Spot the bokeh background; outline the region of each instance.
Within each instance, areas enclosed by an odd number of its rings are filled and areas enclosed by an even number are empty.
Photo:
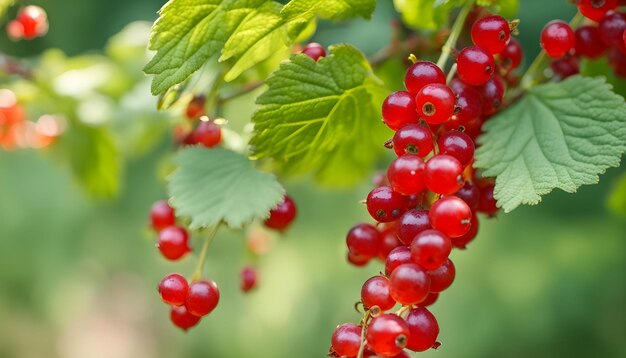
[[[222,229],[210,252],[205,272],[219,283],[222,295],[219,307],[196,328],[185,334],[169,324],[168,309],[160,301],[155,289],[161,277],[173,270],[191,274],[195,261],[189,258],[181,263],[166,263],[154,248],[154,238],[145,227],[150,204],[166,195],[158,174],[161,158],[171,151],[170,137],[163,137],[162,144],[141,158],[133,159],[124,173],[121,193],[116,199],[92,201],[74,181],[68,169],[36,151],[23,150],[9,153],[0,151],[0,358],[297,357],[324,357],[333,328],[340,323],[360,319],[353,307],[365,279],[381,270],[377,263],[358,270],[345,262],[344,234],[351,225],[368,217],[363,207],[357,203],[368,192],[368,182],[347,192],[322,189],[304,181],[285,183],[300,207],[298,220],[286,236],[274,237],[272,250],[257,262],[262,278],[259,290],[245,297],[238,289],[238,271],[249,260],[242,235]],[[584,187],[575,195],[558,192],[548,195],[538,207],[524,207],[494,220],[483,220],[480,235],[467,251],[452,253],[457,269],[457,280],[432,309],[441,325],[440,350],[419,355],[425,357],[626,357],[626,219],[606,210],[606,198],[623,169],[611,169],[596,186]],[[59,0],[36,2],[47,9],[51,24],[49,35],[30,43],[9,43],[1,37],[0,49],[16,56],[34,55],[48,47],[57,47],[71,55],[100,50],[109,38],[133,20],[154,21],[162,0]],[[322,23],[315,39],[324,45],[349,41],[371,54],[385,45],[390,35],[389,21],[396,17],[390,1],[380,1],[372,22],[358,21],[339,25]],[[538,50],[537,36],[545,23],[553,18],[570,19],[575,8],[566,1],[522,0],[519,16],[522,20],[520,38],[530,59]],[[244,98],[225,114],[244,118],[252,112],[251,98]]]

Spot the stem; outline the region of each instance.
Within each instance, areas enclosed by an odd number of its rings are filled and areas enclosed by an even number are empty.
[[[454,63],[451,68],[448,74],[446,79],[446,83],[450,83],[454,77],[457,71],[457,65],[458,64]]]
[[[227,102],[231,100],[249,93],[255,90],[263,85],[265,83],[262,81],[256,81],[244,85],[243,87],[229,95],[223,96],[217,98],[218,105],[222,105]]]
[[[437,66],[443,69],[448,60],[455,45],[463,29],[464,24],[467,17],[469,13],[473,6],[474,0],[468,0],[462,8],[459,13],[451,30],[451,32],[446,42],[442,48],[442,52],[438,61],[437,62]]]
[[[362,323],[361,344],[356,358],[363,358],[364,351],[366,346],[366,332],[368,321],[370,317],[370,311],[368,310],[365,315],[361,323]]]
[[[198,281],[202,279],[202,274],[204,266],[210,245],[213,240],[220,225],[219,223],[210,228],[208,235],[205,240],[198,263],[194,272],[190,278],[190,281],[193,282]]]

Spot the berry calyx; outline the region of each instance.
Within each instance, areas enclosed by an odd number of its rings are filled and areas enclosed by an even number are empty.
[[[427,270],[433,270],[439,268],[448,258],[452,249],[452,244],[450,238],[438,230],[426,230],[415,237],[410,247],[412,260],[417,264]]]
[[[159,284],[158,288],[162,301],[165,303],[176,306],[184,305],[186,299],[188,288],[188,284],[186,279],[182,275],[175,273],[166,275],[163,279]]]
[[[366,204],[368,211],[373,218],[379,222],[389,222],[397,220],[406,210],[406,200],[404,196],[396,192],[389,186],[382,186],[372,190],[368,195],[366,200]]]
[[[264,221],[264,225],[269,228],[277,230],[286,230],[291,224],[294,220],[297,214],[297,209],[295,203],[289,195],[285,195],[282,201],[277,204],[270,212],[269,217]]]
[[[207,315],[218,305],[220,295],[218,288],[215,282],[210,280],[206,280],[204,281],[199,281],[192,283],[189,287],[185,303],[185,306],[189,312],[193,315],[200,317]]]
[[[168,204],[167,200],[159,200],[153,204],[150,210],[150,217],[151,225],[154,230],[159,231],[169,226],[175,225],[176,218],[174,209]]]
[[[428,124],[439,124],[445,122],[453,115],[456,98],[452,90],[446,84],[428,84],[422,88],[415,98],[415,106],[418,113]]]
[[[444,154],[438,154],[429,159],[426,163],[425,168],[425,176],[424,176],[426,187],[435,193],[444,195],[456,193],[464,184],[463,173],[463,167],[460,161],[454,157]]]
[[[447,196],[440,199],[433,204],[429,211],[429,217],[432,227],[449,237],[458,237],[463,235],[469,231],[471,222],[472,212],[469,206],[463,200],[456,196]]]
[[[392,141],[394,150],[397,156],[401,156],[405,154],[413,154],[423,158],[432,151],[434,147],[434,140],[432,134],[429,129],[421,125],[415,124],[409,124],[397,130],[394,135]]]
[[[418,352],[426,351],[436,345],[436,341],[439,334],[439,325],[434,315],[427,309],[423,307],[421,307],[410,310],[407,316],[406,321],[409,328],[410,336],[409,341],[406,348],[413,351]]]
[[[388,181],[395,192],[405,195],[411,195],[419,193],[425,189],[425,185],[423,179],[425,165],[423,159],[416,155],[406,154],[394,160],[390,165],[387,172]]]
[[[170,313],[170,319],[173,324],[178,327],[185,331],[193,327],[198,324],[201,318],[197,316],[191,314],[184,305],[180,306],[171,306]]]
[[[463,49],[459,54],[457,60],[457,69],[459,78],[467,84],[477,86],[486,83],[491,77],[495,69],[495,61],[492,55],[485,50],[477,46],[471,46]]]
[[[363,285],[361,291],[361,300],[366,309],[371,309],[376,307],[381,311],[386,311],[394,307],[396,303],[390,294],[390,284],[388,279],[383,276],[374,276],[366,281]]]
[[[355,357],[358,353],[360,347],[361,341],[362,328],[354,323],[346,323],[337,327],[333,333],[331,340],[331,351],[340,356],[351,357]]]
[[[471,34],[472,40],[474,44],[486,50],[492,54],[497,54],[503,51],[507,44],[510,38],[510,26],[507,20],[500,16],[488,16],[477,21],[472,25]]]
[[[188,233],[184,228],[177,226],[170,226],[161,230],[159,234],[159,238],[157,243],[157,247],[164,257],[170,260],[179,260],[186,254],[191,251],[188,245]]]
[[[560,58],[574,48],[575,44],[575,35],[569,24],[560,20],[554,20],[547,24],[542,31],[540,39],[541,46],[545,51],[549,57],[556,58]]]
[[[417,124],[419,123],[415,105],[414,98],[408,91],[397,91],[388,96],[383,103],[382,108],[382,114],[384,123],[391,129],[395,131],[409,124]]]
[[[442,70],[434,63],[427,61],[419,61],[410,66],[405,75],[404,83],[407,91],[414,95],[417,95],[423,87],[429,84],[446,84],[446,77]]]
[[[390,293],[395,301],[403,305],[409,305],[416,304],[423,301],[427,297],[430,286],[430,278],[425,270],[420,266],[414,263],[409,263],[400,265],[394,269],[389,278],[390,284]]]
[[[326,56],[326,51],[322,45],[318,43],[313,42],[306,45],[302,51],[302,53],[306,55],[312,59],[317,62],[319,59]]]
[[[403,348],[408,344],[410,332],[407,323],[401,318],[394,314],[385,314],[376,317],[371,321],[367,330],[366,338],[369,349],[379,355],[390,357],[401,353]]]

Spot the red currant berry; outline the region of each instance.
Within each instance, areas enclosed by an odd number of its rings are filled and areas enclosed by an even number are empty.
[[[405,196],[406,204],[406,209],[409,210],[414,209],[418,207],[420,207],[424,204],[425,196],[425,192],[422,192],[422,193]]]
[[[425,308],[421,307],[410,310],[406,320],[409,327],[410,335],[409,341],[407,345],[407,349],[417,352],[425,351],[436,345],[436,341],[439,334],[439,325],[434,315]]]
[[[188,289],[188,284],[186,279],[181,275],[176,273],[172,273],[164,277],[158,286],[158,290],[161,296],[163,302],[172,305],[179,306],[184,304],[186,297]]]
[[[523,56],[523,50],[519,42],[515,38],[511,38],[510,40],[504,49],[499,55],[499,60],[498,62],[499,66],[507,71],[513,70],[519,67],[521,64]]]
[[[371,257],[369,257],[357,254],[354,253],[349,251],[347,255],[347,261],[351,264],[357,267],[361,267],[367,265],[371,259]]]
[[[409,305],[416,304],[423,301],[427,297],[430,286],[430,279],[426,271],[421,267],[413,263],[409,263],[407,264],[402,264],[394,269],[390,276],[390,291],[391,295],[395,301],[403,305]]]
[[[424,169],[425,165],[423,160],[418,156],[409,154],[405,154],[394,160],[390,165],[387,172],[388,181],[395,192],[405,195],[413,195],[421,192],[426,188],[423,181]]]
[[[382,311],[386,311],[394,307],[396,303],[390,294],[390,284],[388,279],[383,276],[374,276],[366,281],[362,287],[361,292],[361,300],[364,306],[368,309],[372,308],[376,306]]]
[[[382,112],[383,120],[388,127],[395,131],[408,124],[418,124],[419,122],[415,105],[414,98],[409,92],[403,91],[397,91],[388,96],[383,103],[382,108]]]
[[[611,49],[608,54],[608,59],[610,67],[611,67],[616,75],[623,78],[626,78],[626,56],[623,52],[618,49]]]
[[[428,270],[434,270],[441,266],[448,258],[452,249],[451,239],[441,232],[436,230],[426,230],[416,236],[411,245],[411,255],[413,262]]]
[[[423,126],[415,124],[409,124],[397,130],[392,139],[393,148],[397,156],[401,156],[405,154],[413,154],[423,158],[432,151],[434,147],[434,140],[432,134],[429,129]]]
[[[212,121],[200,121],[198,125],[194,131],[190,133],[189,137],[185,141],[186,144],[195,145],[201,145],[208,148],[214,147],[221,143],[222,136],[221,131],[221,127],[217,124]]]
[[[473,25],[471,31],[471,36],[474,44],[486,50],[492,54],[497,54],[503,51],[507,44],[510,38],[510,27],[507,20],[500,16],[488,16],[476,21]]]
[[[340,357],[355,357],[358,353],[361,343],[362,328],[354,323],[346,323],[336,327],[331,339],[331,350]]]
[[[172,260],[177,260],[181,258],[191,250],[188,245],[188,233],[184,228],[176,226],[170,226],[161,230],[159,234],[159,238],[157,243],[157,247],[165,258]]]
[[[600,35],[599,29],[595,26],[582,26],[575,31],[576,44],[575,47],[577,55],[589,58],[596,58],[600,57],[605,53],[607,48]]]
[[[482,111],[483,115],[489,115],[493,114],[497,112],[501,106],[503,102],[505,91],[505,83],[501,76],[494,74],[485,84],[479,87],[480,93],[483,99],[483,106]]]
[[[182,306],[171,306],[170,317],[171,322],[176,326],[180,328],[185,331],[197,325],[201,318],[197,316],[191,314],[184,305]]]
[[[427,61],[419,61],[414,64],[407,70],[404,81],[406,88],[411,94],[416,95],[425,86],[429,84],[446,84],[446,77],[442,70],[434,63]]]
[[[454,280],[456,271],[453,263],[449,258],[443,265],[436,269],[428,272],[431,281],[430,292],[437,293],[441,292],[445,290],[450,287]]]
[[[618,1],[616,0],[577,0],[577,6],[582,15],[590,19],[595,21],[599,21],[606,15],[608,11],[616,8]]]
[[[204,106],[206,102],[206,97],[199,95],[201,96],[196,96],[191,100],[187,106],[185,114],[187,118],[191,120],[197,119],[205,114]]]
[[[20,22],[16,20],[11,20],[7,25],[7,35],[11,40],[16,41],[21,40],[24,36],[24,27]]]
[[[452,194],[456,192],[464,185],[463,172],[463,166],[457,159],[449,155],[443,154],[438,154],[429,159],[426,163],[425,168],[425,183],[427,188],[437,194]]]
[[[626,29],[626,18],[625,14],[618,12],[612,12],[614,13],[607,14],[600,22],[598,27],[600,36],[604,43],[610,47],[618,48],[626,52],[626,48],[624,45],[623,34]]]
[[[403,244],[410,245],[416,235],[425,230],[431,229],[429,218],[428,211],[424,210],[413,209],[406,212],[400,219],[398,223],[398,237]]]
[[[467,166],[473,160],[475,148],[474,143],[468,135],[462,132],[454,130],[450,130],[439,137],[438,143],[439,153],[449,155],[454,157],[460,162],[462,166]]]
[[[30,5],[21,10],[17,16],[16,20],[23,26],[23,37],[26,39],[32,39],[36,37],[44,35],[48,31],[47,15],[44,9],[38,6]]]
[[[317,62],[321,57],[325,57],[326,56],[326,52],[324,48],[321,44],[312,42],[306,45],[302,51],[302,53],[306,55],[312,59]]]
[[[480,198],[480,191],[471,181],[467,181],[464,185],[459,191],[454,194],[463,200],[468,206],[472,210],[476,210],[479,204]]]
[[[397,231],[395,227],[386,229],[381,232],[381,243],[378,258],[384,261],[390,252],[394,249],[402,244],[397,236]]]
[[[368,195],[366,202],[367,210],[372,217],[379,222],[389,222],[397,220],[406,210],[406,198],[402,195],[396,192],[389,186],[382,186],[372,190]]]
[[[457,97],[455,111],[450,121],[443,124],[446,129],[453,129],[449,126],[449,122],[456,124],[456,129],[460,126],[466,126],[468,122],[469,122],[480,117],[482,112],[483,101],[481,96],[477,89],[467,85],[455,78],[451,83],[451,88]]]
[[[477,216],[473,213],[471,220],[470,229],[467,233],[462,236],[454,238],[451,238],[452,243],[453,247],[461,249],[466,249],[466,247],[470,242],[474,240],[477,235],[479,228],[479,222]]]
[[[295,203],[289,195],[285,195],[282,201],[280,202],[270,211],[269,216],[264,222],[264,225],[269,228],[277,230],[284,230],[288,228],[294,220],[297,214],[297,209]]]
[[[540,39],[541,41],[541,46],[545,51],[549,57],[556,58],[560,58],[574,48],[575,44],[575,36],[573,31],[569,25],[565,22],[560,20],[554,20],[547,24],[542,31]]]
[[[409,339],[409,328],[406,322],[401,318],[394,314],[385,314],[376,317],[371,321],[367,330],[366,338],[369,349],[379,355],[386,357],[391,357],[400,353],[407,344]]]
[[[463,235],[469,231],[472,212],[468,205],[461,199],[456,196],[446,196],[436,201],[429,210],[429,217],[432,227],[449,237],[458,237]]]
[[[459,78],[464,82],[470,85],[481,85],[487,82],[494,72],[495,68],[495,62],[493,56],[485,50],[476,46],[470,46],[472,47],[467,47],[460,52],[457,61],[457,69]]]
[[[381,240],[379,231],[372,225],[366,223],[362,223],[353,227],[347,234],[346,243],[350,253],[369,259],[376,256],[380,250]]]
[[[153,229],[159,231],[166,227],[175,225],[176,218],[175,217],[175,212],[173,208],[171,208],[166,200],[161,200],[154,203],[150,209],[150,213],[151,225]]]
[[[496,199],[494,197],[494,186],[489,186],[480,190],[480,200],[479,204],[478,211],[489,215],[490,216],[494,216],[499,210]]]
[[[258,273],[255,268],[250,266],[246,266],[241,270],[240,277],[240,288],[242,292],[246,293],[255,288],[256,288],[258,281]]]
[[[200,317],[207,315],[214,310],[219,301],[220,294],[217,286],[214,281],[206,280],[208,281],[200,281],[192,283],[189,287],[185,303],[185,305],[189,312],[194,315]]]
[[[455,95],[447,85],[443,84],[430,84],[423,87],[418,93],[415,98],[415,105],[418,113],[428,124],[439,124],[448,120],[454,113],[456,99]]]
[[[385,272],[388,277],[392,272],[399,266],[405,264],[412,263],[410,249],[405,246],[399,246],[392,250],[388,255],[385,262]]]
[[[421,302],[417,305],[420,307],[426,307],[430,306],[436,302],[439,296],[439,293],[431,292],[430,292],[424,301]]]
[[[571,56],[567,56],[562,58],[555,60],[551,62],[550,66],[554,74],[557,79],[562,80],[568,77],[575,75],[579,73],[579,65],[577,57]]]

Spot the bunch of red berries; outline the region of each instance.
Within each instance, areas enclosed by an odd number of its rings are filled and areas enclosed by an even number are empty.
[[[418,352],[438,347],[439,326],[435,317],[427,308],[437,300],[439,293],[450,287],[455,277],[455,266],[449,257],[453,248],[463,249],[475,238],[478,231],[477,212],[494,216],[498,210],[493,194],[493,181],[482,177],[472,169],[475,147],[474,141],[483,123],[503,107],[506,77],[521,64],[522,52],[518,42],[510,36],[515,25],[499,16],[489,16],[478,20],[472,25],[471,36],[474,44],[459,51],[456,62],[457,79],[451,72],[449,82],[439,65],[425,61],[416,62],[408,69],[404,82],[407,90],[395,92],[388,96],[382,106],[383,121],[396,133],[385,145],[393,149],[397,157],[389,166],[386,175],[367,196],[366,205],[369,213],[378,224],[360,223],[347,233],[348,261],[360,267],[376,257],[385,262],[385,273],[368,279],[362,287],[360,302],[366,311],[359,325],[350,323],[338,326],[332,337],[330,355],[340,357],[407,357],[405,349]],[[394,313],[389,313],[398,303],[403,307]]]
[[[626,77],[626,14],[617,10],[618,6],[625,5],[625,1],[621,3],[617,0],[577,0],[576,4],[580,13],[587,19],[588,23],[574,30],[564,21],[556,20],[549,23],[545,26],[541,34],[541,46],[549,57],[553,59],[551,66],[554,73],[561,79],[579,73],[579,58],[596,59],[607,56],[608,61],[615,74],[621,77]]]
[[[190,121],[185,125],[178,127],[177,137],[176,141],[184,145],[200,145],[209,148],[214,147],[220,144],[222,140],[222,130],[219,124],[207,118],[205,111],[206,98],[201,95],[194,97],[188,104],[185,110],[185,117]],[[191,125],[191,129],[187,128]]]
[[[7,33],[9,38],[15,41],[23,39],[30,40],[34,39],[38,37],[43,37],[48,31],[49,26],[46,12],[43,8],[33,5],[25,7],[18,12],[16,19],[9,22],[7,26]]]

